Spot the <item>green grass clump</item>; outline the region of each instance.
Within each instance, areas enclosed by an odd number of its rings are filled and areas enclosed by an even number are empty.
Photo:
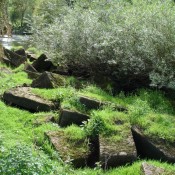
[[[0,76],[4,78],[0,78],[0,95],[2,95],[4,91],[17,86],[22,85],[25,83],[26,84],[31,84],[32,80],[28,79],[27,74],[21,70],[23,70],[23,65],[21,65],[21,66],[13,70],[13,72],[8,74],[9,73],[5,73],[1,72]],[[4,65],[0,63],[0,67],[2,68],[2,67],[6,68],[10,70],[11,69],[6,67],[8,66],[4,66]]]
[[[166,140],[173,143],[175,140],[175,125],[174,110],[172,105],[168,99],[164,96],[162,92],[156,91],[144,90],[140,90],[137,95],[127,97],[124,99],[127,104],[128,102],[129,112],[129,116],[131,123],[131,124],[140,126],[145,134],[152,137],[157,138],[165,139]]]
[[[129,136],[130,132],[130,125],[129,120],[126,114],[120,112],[114,111],[113,111],[109,108],[104,108],[104,109],[91,112],[91,117],[88,122],[84,122],[84,130],[86,131],[87,135],[97,135],[99,134],[107,138],[108,138],[109,141],[113,142],[117,141],[121,141]]]
[[[85,130],[81,130],[83,129],[75,125],[72,125],[68,127],[64,130],[64,133],[67,139],[71,141],[72,142],[76,142],[78,140],[85,140],[86,139],[86,135],[84,131]]]

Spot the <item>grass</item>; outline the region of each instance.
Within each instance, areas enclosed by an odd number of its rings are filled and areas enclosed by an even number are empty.
[[[57,162],[59,157],[45,137],[45,132],[50,131],[57,131],[64,130],[67,141],[71,142],[75,146],[78,140],[86,140],[86,136],[90,133],[101,134],[105,137],[110,137],[109,141],[119,141],[127,137],[130,126],[130,124],[139,125],[143,130],[146,135],[156,138],[164,139],[169,143],[174,143],[175,139],[175,119],[174,115],[175,113],[171,101],[165,97],[163,93],[159,91],[145,90],[140,90],[136,93],[125,96],[122,92],[114,97],[95,86],[91,85],[78,90],[70,86],[53,89],[32,89],[32,92],[44,98],[51,100],[60,100],[62,107],[80,111],[82,111],[91,115],[91,120],[82,127],[72,125],[62,130],[56,123],[49,122],[45,122],[47,116],[53,116],[57,120],[59,116],[58,111],[52,111],[48,113],[43,112],[41,113],[31,113],[27,111],[8,106],[2,101],[0,101],[0,109],[1,113],[0,118],[0,147],[1,145],[0,154],[3,146],[7,152],[19,144],[31,146],[37,148],[34,150],[38,153],[43,152],[48,155],[47,160],[52,159],[53,164]],[[141,161],[135,163],[131,166],[122,167],[110,170],[106,172],[103,171],[97,167],[94,169],[84,169],[76,170],[64,164],[61,164],[60,158],[57,172],[60,174],[74,174],[78,175],[83,173],[87,175],[95,175],[99,174],[110,175],[116,174],[121,175],[132,174],[136,175],[140,173],[140,167]],[[0,63],[0,68],[8,69],[11,73],[6,73],[2,71],[0,74],[0,95],[2,96],[3,92],[11,88],[24,84],[30,84],[32,80],[28,79],[26,73],[22,71],[23,69],[23,65],[16,69],[12,69]],[[121,104],[128,108],[128,112],[124,113],[116,111],[109,105],[97,110],[88,111],[87,109],[78,102],[78,95],[83,95],[102,101],[109,101],[115,104]],[[162,167],[170,171],[175,171],[174,165],[152,161],[147,161],[154,165]],[[40,125],[36,125],[36,121],[40,121]],[[117,122],[119,125],[115,126]]]
[[[143,130],[144,134],[156,138],[164,139],[171,143],[175,142],[175,118],[174,116],[175,112],[172,105],[171,101],[167,99],[163,93],[159,91],[147,90],[142,89],[138,91],[138,92],[134,94],[130,94],[126,96],[122,93],[121,93],[116,96],[112,96],[101,89],[95,86],[90,85],[80,90],[77,90],[71,87],[67,87],[59,88],[51,90],[41,89],[33,89],[32,91],[37,94],[45,98],[53,100],[57,99],[61,100],[61,104],[63,108],[71,109],[85,113],[91,114],[91,116],[95,115],[99,115],[103,119],[104,119],[107,124],[107,130],[112,132],[115,130],[112,123],[115,123],[111,120],[117,120],[117,117],[124,119],[129,127],[129,123],[140,126]],[[100,101],[104,101],[111,102],[114,104],[120,105],[128,108],[128,114],[114,112],[110,107],[110,105],[99,111],[95,111],[92,113],[82,106],[79,102],[78,97],[79,95],[83,95]]]

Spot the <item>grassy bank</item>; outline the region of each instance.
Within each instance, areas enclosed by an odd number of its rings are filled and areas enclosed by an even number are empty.
[[[35,174],[71,174],[80,175],[78,174],[95,175],[102,174],[111,175],[115,174],[122,175],[136,175],[140,173],[140,166],[143,161],[139,161],[130,166],[122,167],[110,170],[105,172],[97,166],[95,169],[87,169],[89,168],[75,170],[69,163],[63,163],[59,155],[52,147],[45,138],[44,133],[48,131],[55,131],[64,130],[68,139],[75,143],[77,139],[83,139],[88,133],[95,132],[94,127],[94,121],[101,121],[103,125],[97,125],[98,131],[99,132],[104,135],[111,136],[110,138],[114,140],[120,140],[124,138],[125,133],[125,128],[129,128],[130,124],[139,125],[143,130],[146,135],[156,138],[164,139],[169,143],[175,143],[175,125],[174,110],[170,100],[168,100],[160,91],[141,90],[136,93],[125,96],[122,92],[115,97],[93,85],[85,86],[81,89],[78,90],[73,87],[66,85],[67,86],[55,89],[32,89],[32,92],[44,98],[52,100],[57,100],[61,101],[61,106],[67,109],[78,110],[91,116],[90,122],[80,128],[76,126],[71,126],[65,129],[60,128],[56,123],[46,122],[47,116],[53,116],[57,121],[59,116],[59,111],[52,111],[48,113],[31,113],[27,111],[13,107],[8,106],[2,101],[0,101],[0,158],[0,171],[2,175],[16,174],[20,172],[24,175]],[[1,71],[0,76],[0,96],[2,96],[4,91],[8,90],[16,86],[19,86],[25,83],[30,84],[31,80],[27,78],[27,74],[23,70],[23,66],[17,69],[12,69],[0,63],[0,67]],[[89,110],[80,104],[77,97],[82,95],[84,95],[102,102],[111,102],[98,110]],[[153,164],[164,168],[170,171],[175,171],[174,165],[152,161],[147,161]],[[115,110],[115,105],[121,105],[128,109],[128,112],[123,113]],[[126,124],[118,127],[114,127],[113,122],[117,120],[125,122]],[[117,135],[118,131],[122,131],[122,135]]]

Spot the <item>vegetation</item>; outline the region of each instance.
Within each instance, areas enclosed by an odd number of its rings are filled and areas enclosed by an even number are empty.
[[[159,161],[147,160],[138,160],[131,165],[111,169],[107,171],[101,168],[101,162],[97,162],[95,168],[87,168],[75,169],[72,165],[72,160],[65,161],[60,152],[55,150],[46,136],[48,132],[53,132],[64,139],[59,143],[62,147],[65,153],[70,155],[75,153],[80,154],[88,153],[90,140],[99,136],[106,139],[108,143],[118,143],[126,139],[131,132],[131,126],[138,126],[143,133],[149,138],[160,141],[169,146],[175,144],[175,121],[174,98],[169,99],[164,92],[158,90],[160,87],[175,88],[175,68],[174,64],[175,56],[174,51],[175,39],[174,35],[175,31],[175,6],[174,1],[170,0],[165,1],[159,0],[150,1],[138,0],[115,0],[111,1],[101,0],[27,0],[0,0],[0,35],[10,34],[12,24],[14,33],[22,33],[28,31],[32,33],[31,38],[32,45],[27,51],[37,55],[44,52],[55,65],[71,68],[72,65],[76,70],[82,69],[87,71],[92,79],[96,76],[99,81],[108,85],[105,91],[90,80],[86,81],[84,76],[82,81],[73,76],[69,77],[65,76],[65,82],[64,86],[53,89],[45,89],[31,88],[31,92],[45,99],[60,102],[60,108],[67,109],[80,112],[91,117],[80,126],[73,124],[65,128],[61,128],[58,124],[60,111],[59,109],[54,111],[33,113],[16,107],[7,105],[1,98],[0,105],[0,174],[5,175],[17,174],[22,175],[54,175],[58,174],[63,175],[97,175],[101,174],[108,175],[140,175],[140,165],[144,161],[163,168],[167,170],[169,174],[174,174],[175,168],[173,164],[163,163]],[[28,77],[23,64],[17,68],[13,68],[1,63],[2,53],[2,48],[0,45],[0,98],[3,97],[3,93],[13,88],[25,84],[29,85],[33,82]],[[113,88],[120,86],[120,83],[128,84],[133,83],[138,84],[143,81],[146,86],[148,82],[157,89],[137,89],[133,92],[123,93],[120,88],[116,90],[120,93],[114,93]],[[98,109],[89,109],[84,105],[80,103],[81,95],[95,100],[102,104]],[[106,76],[110,83],[102,80]],[[71,150],[63,148],[68,145]],[[126,110],[120,111],[119,106]],[[78,148],[78,153],[74,148]],[[18,49],[15,46],[13,50]]]
[[[48,23],[48,14],[37,16],[34,20],[32,31],[34,33],[32,42],[35,43],[37,47],[48,54],[56,64],[67,64],[82,65],[92,73],[92,72],[96,73],[98,71],[97,67],[106,65],[103,70],[106,69],[107,74],[121,81],[124,79],[128,81],[151,78],[151,85],[161,87],[163,86],[174,87],[174,48],[173,46],[175,42],[174,35],[174,23],[175,19],[174,12],[175,9],[174,2],[170,1],[162,1],[158,0],[154,1],[132,0],[132,4],[130,1],[96,1],[76,1],[73,8],[61,5],[60,4],[61,1],[55,1],[55,8],[59,11],[54,11],[54,7],[51,12],[50,10],[49,17],[50,22]],[[66,8],[63,12],[58,10]],[[51,2],[45,2],[48,6]],[[59,13],[59,15],[54,13],[55,12]],[[109,67],[112,63],[112,68]]]
[[[119,101],[129,109],[129,113],[125,113],[113,111],[113,106],[110,105],[96,111],[90,111],[84,110],[84,112],[88,112],[91,116],[90,122],[84,124],[81,128],[73,125],[65,129],[63,129],[67,139],[76,144],[77,140],[85,139],[87,135],[96,134],[101,134],[105,135],[113,140],[119,140],[123,139],[125,134],[127,135],[126,128],[128,128],[130,123],[140,125],[144,130],[145,134],[154,137],[163,138],[170,142],[175,142],[174,119],[174,111],[170,102],[160,91],[140,90],[137,94],[133,95],[125,96],[121,93],[115,97],[113,97],[99,88],[92,85],[81,90],[77,90],[71,87],[64,87],[50,90],[48,89],[33,89],[32,91],[45,98],[53,100],[60,100],[64,104],[66,100],[70,105],[66,104],[70,107],[77,110],[81,110],[81,106],[77,105],[77,101],[72,102],[71,98],[75,99],[78,94],[85,94],[90,97],[102,100],[107,100],[117,104]],[[4,174],[4,175],[17,173],[28,174],[38,173],[39,174],[52,174],[55,172],[63,174],[70,174],[74,173],[77,174],[83,172],[86,174],[97,174],[100,172],[103,174],[114,174],[117,172],[122,175],[128,173],[132,174],[134,168],[139,169],[140,162],[136,163],[129,167],[123,167],[118,169],[114,169],[108,172],[104,172],[100,169],[91,170],[87,169],[77,170],[72,169],[69,165],[64,165],[59,157],[55,153],[55,152],[44,137],[44,132],[51,131],[57,131],[62,130],[55,123],[40,122],[40,124],[36,125],[37,120],[42,120],[44,116],[51,115],[55,116],[56,121],[58,118],[58,114],[51,112],[50,114],[44,113],[39,113],[33,114],[22,110],[7,106],[2,102],[0,102],[1,116],[1,152],[0,157],[1,155],[0,167]],[[17,85],[19,85],[25,82],[30,83],[31,82],[21,68],[13,69],[11,74],[1,74],[1,85],[1,96],[4,91]],[[173,166],[156,162],[152,164],[156,164],[173,171]],[[113,121],[119,121],[126,124],[115,127],[114,128]],[[1,64],[0,68],[11,69]],[[55,158],[52,161],[49,157]],[[117,134],[119,132],[123,134]]]

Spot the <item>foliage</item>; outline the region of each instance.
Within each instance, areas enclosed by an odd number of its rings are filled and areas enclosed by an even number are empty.
[[[37,0],[7,0],[9,1],[8,8],[9,13],[9,17],[13,26],[13,30],[17,33],[17,32],[20,33],[25,32],[26,29],[27,31],[27,27],[28,27],[25,19],[28,18],[28,20],[32,18],[33,13],[35,6]]]
[[[33,152],[33,151],[30,147],[21,145],[17,145],[6,152],[3,152],[0,157],[0,171],[2,175],[9,175],[13,174],[26,175],[45,175],[52,174],[54,173],[54,169],[56,170],[51,161],[45,156],[41,154],[40,155]]]
[[[121,78],[122,76],[126,76],[128,81],[138,76],[150,76],[153,86],[166,86],[173,87],[175,86],[174,81],[175,74],[174,69],[174,49],[175,39],[174,35],[175,31],[174,27],[175,23],[175,17],[174,13],[175,7],[171,0],[163,1],[159,0],[153,1],[133,0],[131,4],[129,1],[103,1],[96,0],[94,1],[77,1],[74,4],[74,8],[66,7],[66,11],[63,12],[54,10],[57,6],[56,5],[51,9],[55,12],[49,13],[52,18],[52,22],[48,24],[47,20],[43,20],[43,17],[37,16],[34,21],[32,31],[34,32],[33,41],[37,46],[48,54],[56,64],[82,64],[92,72],[96,72],[98,66],[104,64],[113,65],[113,69],[109,69],[109,74],[117,78]],[[60,14],[55,14],[56,11]]]

